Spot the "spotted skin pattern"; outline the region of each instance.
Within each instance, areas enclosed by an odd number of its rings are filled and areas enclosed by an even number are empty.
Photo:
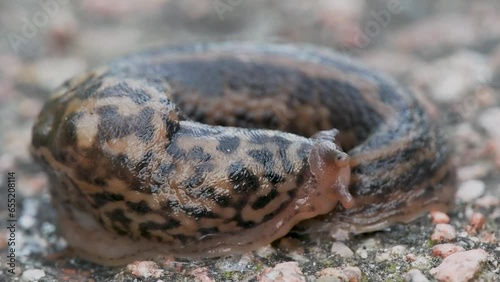
[[[51,193],[59,218],[59,225],[70,246],[81,256],[97,263],[116,265],[158,254],[186,257],[210,257],[253,250],[285,235],[292,227],[306,219],[315,218],[321,222],[319,229],[332,230],[338,228],[357,233],[381,229],[395,222],[409,222],[431,209],[446,210],[452,205],[455,189],[455,173],[445,141],[435,123],[419,100],[388,78],[327,50],[314,47],[230,42],[164,48],[124,57],[66,82],[54,93],[41,112],[33,128],[32,155],[43,165],[51,179]]]

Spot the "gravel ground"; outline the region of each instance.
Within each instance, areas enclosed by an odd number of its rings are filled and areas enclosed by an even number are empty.
[[[397,0],[313,1],[175,0],[112,0],[108,1],[90,0],[75,1],[46,0],[42,1],[0,1],[0,199],[0,281],[382,281],[500,281],[500,247],[498,242],[500,217],[500,2],[493,0],[470,1],[460,0],[425,1]],[[459,179],[456,207],[448,214],[434,213],[407,225],[396,225],[383,231],[354,236],[343,242],[324,237],[290,235],[254,252],[241,256],[191,262],[162,258],[134,263],[122,268],[105,267],[89,263],[71,256],[54,223],[55,213],[50,204],[46,177],[32,161],[28,152],[32,123],[50,92],[67,78],[122,54],[159,45],[222,39],[310,43],[334,48],[394,76],[417,93],[429,97],[435,106],[435,112],[444,122],[443,128],[454,147]],[[15,232],[11,233],[7,203],[8,172],[15,172],[16,193]],[[11,242],[16,243],[15,266],[9,265]]]

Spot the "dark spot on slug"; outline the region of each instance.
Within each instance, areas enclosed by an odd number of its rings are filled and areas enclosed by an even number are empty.
[[[187,189],[191,188],[195,188],[201,185],[203,182],[205,178],[205,175],[201,174],[194,174],[194,175],[188,178],[187,180],[183,181],[181,185]]]
[[[139,162],[137,165],[137,169],[139,172],[139,174],[144,174],[146,173],[142,171],[145,170],[148,166],[148,165],[152,163],[154,155],[154,154],[150,149],[143,157]]]
[[[128,232],[119,227],[115,225],[112,226],[112,227],[115,232],[119,235],[124,236],[128,234]]]
[[[187,236],[183,234],[173,234],[172,237],[178,240],[183,244],[189,243],[188,242],[189,240],[193,238],[188,236]]]
[[[218,234],[219,232],[219,228],[217,227],[211,227],[209,228],[199,228],[198,231],[201,235],[205,235]]]
[[[281,160],[284,171],[289,174],[290,173],[293,171],[293,167],[291,162],[290,161],[287,157],[286,149],[282,147],[280,147],[278,153],[280,160]]]
[[[219,139],[219,143],[216,148],[217,150],[228,154],[232,153],[237,150],[238,147],[240,143],[240,138],[236,136],[234,137],[228,136],[224,136]]]
[[[92,195],[96,208],[100,208],[110,202],[122,201],[124,200],[124,196],[122,194],[118,194],[109,192],[104,192],[100,193],[97,193]]]
[[[254,227],[257,223],[253,221],[238,220],[237,222],[237,226],[240,227],[247,229],[250,228]]]
[[[117,106],[108,105],[106,106],[97,107],[96,111],[100,118],[98,128],[98,137],[103,141],[109,141],[115,139],[121,138],[128,135],[132,133],[131,120],[128,118],[124,118],[119,115]]]
[[[65,146],[72,146],[76,144],[77,142],[77,138],[76,134],[78,126],[80,119],[84,116],[82,112],[77,112],[70,114],[62,123],[61,127],[62,127],[59,131],[61,135],[59,137],[61,141],[61,143]]]
[[[148,107],[143,109],[143,110],[139,112],[135,121],[133,127],[137,129],[136,133],[135,133],[137,137],[144,142],[147,142],[151,141],[154,135],[156,130],[154,125],[153,124],[153,119],[154,113],[153,109],[152,109]]]
[[[197,196],[201,199],[211,199],[221,207],[228,207],[231,202],[231,200],[229,196],[221,194],[218,193],[214,187],[210,186],[202,186],[198,191]]]
[[[97,91],[101,86],[102,84],[102,80],[98,79],[99,80],[91,79],[94,77],[88,77],[86,81],[82,82],[77,88],[76,86],[76,96],[81,99],[84,100],[94,96]]]
[[[257,176],[243,166],[243,163],[238,161],[239,162],[234,162],[229,165],[228,170],[228,177],[234,187],[234,191],[245,193],[256,191],[259,187],[259,181]]]
[[[167,230],[179,227],[181,226],[181,222],[175,219],[171,218],[169,218],[166,222],[162,223],[158,223],[153,221],[147,221],[142,223],[138,226],[142,229],[161,230]]]
[[[137,104],[141,105],[151,100],[151,95],[144,90],[139,88],[132,87],[125,82],[121,82],[116,85],[108,87],[96,93],[95,97],[99,99],[105,98],[116,97],[125,97],[129,98]]]
[[[181,158],[186,154],[185,151],[178,147],[176,141],[171,141],[166,147],[166,152],[170,155],[171,155],[174,160],[177,160]]]
[[[138,214],[143,215],[144,215],[151,212],[152,210],[149,206],[146,201],[142,200],[140,202],[136,203],[128,201],[126,203],[127,206],[132,210]]]
[[[268,204],[279,195],[279,193],[276,188],[273,188],[267,195],[258,197],[252,205],[252,207],[254,210],[258,210],[265,207]]]
[[[271,171],[266,171],[265,174],[266,179],[270,181],[274,186],[285,181],[285,177],[281,175]]]
[[[231,201],[230,197],[226,195],[220,195],[216,194],[213,198],[216,203],[221,207],[228,207],[230,205]]]
[[[185,213],[195,218],[195,219],[204,218],[218,218],[219,216],[213,212],[208,210],[206,207],[198,206],[190,207],[192,206],[183,206],[182,208]]]
[[[96,177],[92,183],[95,185],[102,187],[108,186],[107,185],[107,183],[105,179],[100,177]]]
[[[272,137],[272,142],[277,146],[285,150],[288,148],[291,143],[291,141],[281,136],[277,135]]]
[[[304,143],[296,150],[296,154],[298,158],[306,162],[309,154],[311,150],[311,145],[309,144]]]
[[[152,221],[141,222],[139,225],[139,230],[142,236],[146,238],[151,238],[150,231],[151,230],[158,230],[165,231],[179,227],[182,223],[177,220],[172,218],[168,218],[165,223],[159,223]]]
[[[273,155],[271,151],[267,149],[260,149],[258,150],[252,150],[248,151],[248,155],[250,156],[256,161],[264,166],[265,172],[264,174],[266,178],[267,179],[274,185],[284,181],[285,178],[281,175],[275,172],[274,169],[274,164]]]
[[[207,153],[204,153],[204,149],[200,146],[195,146],[187,153],[186,158],[190,160],[196,160],[201,162],[205,162],[211,159],[211,155]]]
[[[163,212],[163,214],[168,214],[179,210],[180,208],[180,204],[178,200],[172,197],[165,199],[160,205],[161,209]]]
[[[166,136],[169,141],[171,140],[174,135],[179,129],[179,121],[170,119],[168,115],[169,114],[166,114],[162,115],[162,120],[166,130]]]
[[[209,161],[205,161],[200,163],[195,166],[195,172],[198,174],[206,174],[207,172],[211,172],[215,169],[215,165],[213,163]]]
[[[267,135],[259,133],[255,133],[251,132],[250,138],[250,142],[254,144],[261,145],[265,144],[271,140],[271,137]]]
[[[287,193],[290,198],[294,198],[297,192],[297,188],[293,188],[295,189],[288,190]]]
[[[109,218],[113,225],[120,224],[124,229],[129,230],[130,228],[130,224],[132,220],[126,216],[123,209],[117,208],[110,212],[106,212],[105,215]]]
[[[272,168],[274,163],[273,159],[273,155],[270,150],[266,149],[260,149],[256,150],[250,150],[248,151],[248,155],[252,157],[254,159],[259,163],[263,165],[266,169],[269,168],[273,169]]]
[[[293,199],[294,198],[290,198],[290,199],[284,202],[282,202],[278,208],[269,213],[264,216],[262,222],[266,222],[270,220],[283,211],[286,207],[290,205],[290,203]],[[314,206],[311,208],[314,209]]]
[[[154,111],[148,107],[143,109],[136,115],[124,117],[119,114],[117,106],[111,105],[98,107],[96,111],[100,118],[98,128],[98,135],[101,141],[106,141],[121,138],[133,133],[144,142],[149,142],[155,134],[155,128],[152,122]]]
[[[170,174],[176,167],[174,163],[161,163],[159,170],[159,172],[158,177],[163,178]]]

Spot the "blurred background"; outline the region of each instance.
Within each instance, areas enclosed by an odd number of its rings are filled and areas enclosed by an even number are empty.
[[[43,0],[37,1],[0,1],[0,174],[0,194],[6,186],[6,173],[14,170],[17,174],[18,232],[20,272],[14,277],[21,277],[25,269],[44,270],[46,279],[93,280],[128,278],[113,270],[71,261],[69,265],[47,260],[46,255],[64,249],[64,240],[57,236],[54,215],[48,195],[46,177],[32,162],[28,149],[31,138],[31,125],[51,91],[66,79],[121,55],[157,46],[208,41],[235,40],[316,44],[332,48],[348,56],[355,57],[371,67],[390,74],[417,93],[428,97],[435,105],[433,114],[438,116],[456,151],[460,185],[457,207],[452,215],[456,228],[465,227],[472,213],[481,209],[489,221],[486,230],[495,239],[477,239],[486,246],[497,244],[500,216],[500,91],[500,2],[496,0],[467,1],[463,0],[373,0],[311,1],[297,0],[281,1],[259,0],[107,0]],[[7,240],[5,203],[0,203],[0,249],[5,252]],[[387,274],[387,270],[368,267],[354,257],[349,263],[360,268],[365,278],[378,272]],[[320,267],[300,264],[307,278],[316,277]],[[432,226],[424,220],[422,236],[416,245],[426,241]],[[367,237],[360,237],[348,245],[354,250],[363,245]],[[396,238],[385,248],[403,243],[406,233],[396,234]],[[396,268],[388,274],[402,277],[408,268]],[[436,262],[423,265],[422,272],[430,278],[429,269],[436,266]],[[492,247],[490,255],[498,261],[500,249]],[[264,266],[271,266],[285,259],[265,261]],[[498,273],[498,264],[490,267],[490,273]],[[11,279],[3,269],[0,279]],[[486,203],[482,206],[474,200],[486,198]],[[212,268],[208,264],[210,277],[216,277]],[[253,269],[255,273],[246,276],[255,278],[260,269]],[[5,258],[3,252],[0,261],[3,267]],[[341,259],[336,265],[346,265]]]

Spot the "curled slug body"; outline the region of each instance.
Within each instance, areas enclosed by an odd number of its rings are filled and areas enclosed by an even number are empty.
[[[47,102],[33,128],[32,153],[45,167],[52,180],[51,195],[58,212],[60,227],[70,246],[83,257],[99,263],[115,265],[158,254],[186,257],[207,257],[249,251],[285,235],[298,222],[321,215],[325,225],[359,233],[383,228],[395,222],[407,222],[432,209],[447,210],[453,203],[455,188],[455,174],[444,138],[417,99],[390,80],[338,55],[319,48],[267,44],[221,43],[166,48],[128,56],[66,82]]]

